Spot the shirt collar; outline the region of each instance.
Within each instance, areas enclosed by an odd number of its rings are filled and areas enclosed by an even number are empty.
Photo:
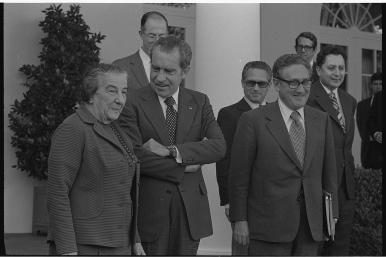
[[[253,109],[260,107],[258,106],[266,105],[266,101],[264,101],[260,104],[254,103],[248,99],[248,98],[244,96],[244,100],[248,103],[252,110]]]
[[[179,88],[178,86],[177,90],[172,96],[175,101],[175,106],[177,109],[178,105],[178,100]],[[166,105],[164,101],[165,101],[166,98],[160,97],[162,96],[157,95],[160,102],[162,104]]]
[[[294,110],[293,110],[286,106],[286,105],[279,97],[278,100],[279,107],[283,117],[286,122],[289,120],[291,115]],[[301,119],[304,120],[304,107],[302,107],[296,110],[300,115]]]
[[[327,87],[320,81],[321,84],[324,89],[329,96],[330,92],[333,92],[335,96],[337,96],[337,92],[338,88],[333,88],[335,89],[331,90]]]
[[[150,63],[151,60],[149,55],[146,54],[142,48],[142,46],[139,50],[139,54],[141,59],[145,62]]]

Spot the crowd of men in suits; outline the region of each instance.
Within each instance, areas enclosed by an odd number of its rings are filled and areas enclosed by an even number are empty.
[[[311,32],[303,32],[295,40],[296,54],[288,54],[278,57],[272,68],[263,61],[248,62],[242,70],[241,81],[244,97],[238,102],[220,110],[216,121],[209,99],[205,94],[180,86],[189,71],[192,52],[187,42],[168,35],[168,22],[165,16],[158,12],[148,12],[142,16],[140,34],[142,45],[138,52],[113,62],[127,71],[129,91],[126,106],[119,119],[121,126],[133,140],[135,152],[141,163],[138,227],[144,251],[149,255],[195,255],[201,238],[209,236],[213,233],[206,187],[201,170],[202,165],[215,162],[221,203],[233,229],[232,255],[348,255],[354,208],[354,159],[352,153],[355,123],[354,118],[357,102],[350,94],[340,88],[345,78],[346,56],[340,48],[333,46],[324,47],[313,61],[317,46],[317,38]],[[335,240],[324,243],[326,235],[323,219],[323,191],[332,195],[335,230]],[[382,141],[382,124],[374,118],[371,127],[361,136],[378,143]],[[271,84],[278,93],[278,100],[268,104],[264,99]],[[377,95],[371,99],[374,117],[380,115],[381,107]]]

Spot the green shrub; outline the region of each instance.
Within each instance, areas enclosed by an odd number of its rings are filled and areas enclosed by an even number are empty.
[[[355,173],[356,186],[355,212],[354,217],[353,228],[350,247],[350,255],[362,256],[365,255],[377,256],[382,255],[382,170],[375,170],[357,169]]]
[[[23,84],[29,89],[23,95],[25,99],[15,101],[8,116],[10,120],[9,126],[14,133],[11,139],[11,143],[15,150],[18,164],[13,166],[39,180],[47,178],[47,162],[50,145],[51,135],[60,123],[73,112],[79,96],[78,89],[87,66],[99,62],[99,53],[100,49],[97,45],[106,36],[89,32],[89,27],[84,21],[80,12],[80,6],[73,4],[67,12],[63,12],[61,5],[52,5],[43,11],[45,18],[39,24],[46,36],[41,40],[42,50],[39,56],[40,65],[24,65],[19,69],[25,76],[27,81]]]

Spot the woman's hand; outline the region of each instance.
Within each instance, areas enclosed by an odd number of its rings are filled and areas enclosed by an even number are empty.
[[[135,255],[146,255],[146,254],[141,244],[142,243],[135,243],[133,247],[134,256]]]

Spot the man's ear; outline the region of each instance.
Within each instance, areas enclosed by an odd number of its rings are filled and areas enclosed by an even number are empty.
[[[278,93],[279,91],[279,82],[280,84],[279,80],[278,80],[274,78],[272,79],[272,83],[274,87],[274,88]]]
[[[184,75],[183,77],[184,79],[189,72],[191,67],[189,66],[187,66],[183,71]]]
[[[320,77],[321,68],[318,66],[316,66],[316,70],[319,77]]]

